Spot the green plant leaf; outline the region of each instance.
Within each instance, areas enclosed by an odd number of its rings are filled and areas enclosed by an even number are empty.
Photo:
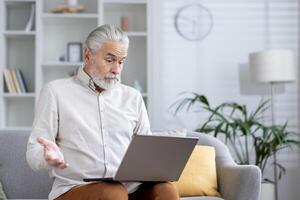
[[[254,164],[261,168],[263,174],[267,166],[268,161],[274,154],[284,149],[296,147],[300,149],[300,141],[296,139],[297,134],[288,130],[288,124],[287,122],[282,125],[274,124],[270,126],[265,124],[265,112],[270,108],[269,104],[269,100],[259,102],[255,109],[249,112],[246,105],[235,102],[224,102],[215,106],[211,106],[207,98],[203,95],[198,94],[194,92],[183,92],[182,95],[188,96],[178,100],[171,107],[176,106],[175,114],[181,110],[186,109],[186,111],[195,110],[198,112],[206,112],[209,116],[203,120],[201,118],[201,123],[195,131],[208,134],[211,134],[216,137],[221,137],[225,139],[225,143],[231,146],[231,152],[234,156],[239,164]],[[274,163],[279,169],[279,177],[281,178],[285,171],[284,167],[278,163]],[[254,161],[251,162],[250,157],[254,150],[255,156]]]

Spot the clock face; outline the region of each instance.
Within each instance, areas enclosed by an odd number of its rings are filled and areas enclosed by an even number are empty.
[[[200,4],[192,4],[190,5],[184,6],[179,9],[176,14],[175,19],[175,27],[178,33],[183,37],[188,40],[200,40],[207,36],[211,31],[212,30],[213,22],[213,18],[211,12]]]

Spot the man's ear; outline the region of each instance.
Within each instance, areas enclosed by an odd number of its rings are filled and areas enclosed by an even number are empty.
[[[89,48],[85,47],[84,50],[83,54],[84,52],[84,61],[85,65],[89,65],[91,63],[92,55],[92,54]]]

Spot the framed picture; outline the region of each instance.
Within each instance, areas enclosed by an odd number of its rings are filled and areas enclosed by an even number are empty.
[[[67,61],[70,62],[81,62],[82,60],[82,43],[78,42],[71,42],[67,43]]]

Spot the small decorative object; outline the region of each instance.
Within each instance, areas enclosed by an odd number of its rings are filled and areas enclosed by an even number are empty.
[[[82,44],[79,42],[69,42],[67,45],[67,61],[70,62],[81,62],[82,60]]]
[[[73,76],[77,74],[80,67],[76,67],[76,68],[69,72],[68,74],[69,76]]]
[[[30,15],[25,28],[24,30],[28,32],[29,31],[33,30],[34,25],[35,11],[35,4],[32,4],[31,6]]]
[[[7,198],[3,190],[1,182],[0,183],[0,199],[3,200],[7,199]]]
[[[133,85],[133,87],[137,90],[142,93],[143,91],[142,87],[138,80],[134,80]]]
[[[78,13],[84,11],[84,6],[82,5],[77,5],[73,6],[67,5],[60,5],[52,10],[51,11],[51,12],[56,13]]]
[[[263,200],[274,200],[275,198],[275,188],[274,183],[265,181],[263,181],[261,185],[261,192],[260,199]]]
[[[68,0],[68,5],[71,6],[77,6],[78,1],[76,0]]]
[[[66,60],[64,55],[61,55],[59,58],[60,63],[61,62],[64,62]]]
[[[129,31],[129,18],[126,16],[122,16],[121,19],[121,29],[126,32]]]
[[[175,16],[175,28],[179,35],[188,40],[193,41],[201,40],[205,38],[205,37],[209,35],[213,27],[213,16],[210,10],[202,5],[198,3],[196,4],[191,4],[181,7],[177,12]]]

